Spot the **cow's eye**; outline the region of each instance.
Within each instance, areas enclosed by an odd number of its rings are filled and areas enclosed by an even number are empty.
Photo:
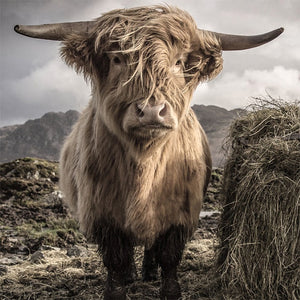
[[[175,63],[174,68],[173,66],[173,71],[176,73],[182,72],[184,67],[184,63],[182,59],[178,59]]]
[[[175,65],[178,66],[182,66],[182,61],[181,60],[177,60]]]
[[[121,64],[121,60],[118,56],[114,56],[113,59],[113,63],[119,65],[117,64]]]

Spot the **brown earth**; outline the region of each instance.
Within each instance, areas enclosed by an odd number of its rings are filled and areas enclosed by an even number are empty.
[[[78,224],[68,213],[67,209],[62,205],[62,198],[57,186],[58,180],[58,163],[28,157],[0,165],[0,183],[1,187],[0,212],[0,299],[101,299],[105,281],[106,272],[95,245],[87,243],[84,237],[78,230]],[[183,299],[220,299],[220,292],[215,270],[215,250],[218,245],[216,234],[219,218],[219,212],[199,219],[199,227],[193,238],[187,245],[178,274],[182,289]],[[137,246],[135,255],[135,259],[138,270],[138,281],[128,286],[128,299],[158,299],[160,282],[146,283],[142,282],[140,273],[143,249]],[[215,168],[204,205],[204,211],[220,211],[219,199],[222,182],[222,173],[220,169]]]

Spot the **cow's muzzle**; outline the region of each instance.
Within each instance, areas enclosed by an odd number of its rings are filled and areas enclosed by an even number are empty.
[[[169,130],[175,129],[178,124],[177,117],[168,101],[155,101],[151,99],[146,102],[136,102],[131,104],[126,113],[123,122],[123,128],[126,132],[130,132],[139,135],[141,134],[145,137],[148,133],[150,138],[151,137],[162,134]]]
[[[145,104],[141,103],[136,105],[136,114],[138,119],[141,124],[141,125],[145,125],[150,124],[148,125],[159,124],[164,124],[165,118],[167,118],[169,113],[169,108],[166,102],[157,103],[149,102]]]

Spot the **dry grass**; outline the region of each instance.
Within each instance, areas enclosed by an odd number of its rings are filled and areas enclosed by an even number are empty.
[[[9,267],[7,274],[0,276],[0,299],[102,299],[102,295],[105,284],[106,276],[106,272],[95,245],[88,245],[87,248],[80,257],[69,257],[66,253],[66,249],[55,248],[41,251],[43,258],[39,261],[34,263],[29,259],[20,264]],[[182,289],[183,299],[216,299],[217,289],[214,270],[215,240],[211,239],[203,239],[199,240],[194,240],[188,244],[181,264],[178,271]],[[139,279],[128,287],[128,299],[133,299],[138,300],[143,299],[147,300],[159,298],[159,293],[160,281],[146,283],[141,281],[141,267],[143,254],[143,250],[140,246],[136,251],[135,255],[135,259],[139,275]]]
[[[299,210],[300,200],[300,108],[298,103],[289,104],[269,97],[268,99],[258,99],[249,114],[239,119],[232,125],[229,140],[232,149],[225,167],[224,180],[224,190],[225,204],[221,222],[220,233],[221,246],[218,261],[224,290],[225,297],[232,299],[300,299],[300,214]]]
[[[88,244],[78,229],[78,223],[70,217],[62,204],[62,200],[57,189],[57,164],[36,159],[27,158],[0,165],[0,183],[3,188],[0,197],[0,299],[32,299],[73,299],[101,299],[106,279],[106,270],[97,251],[97,246]],[[201,219],[193,240],[187,246],[178,271],[178,275],[182,289],[183,299],[217,299],[220,292],[218,282],[215,275],[215,249],[217,245],[215,233],[219,222],[219,213]],[[138,246],[135,253],[135,259],[139,275],[137,281],[128,286],[128,299],[159,299],[160,280],[149,283],[142,282],[141,269],[144,250]],[[205,210],[218,210],[222,175],[221,170],[214,170],[212,180],[204,206]]]

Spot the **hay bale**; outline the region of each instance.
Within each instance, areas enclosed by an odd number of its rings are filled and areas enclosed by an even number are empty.
[[[300,216],[299,212],[300,196],[300,112],[299,103],[288,104],[274,99],[259,99],[252,112],[234,122],[231,128],[229,140],[231,147],[229,157],[224,170],[224,210],[222,215],[219,234],[220,242],[220,249],[218,257],[218,262],[225,298],[236,299],[300,299]]]

